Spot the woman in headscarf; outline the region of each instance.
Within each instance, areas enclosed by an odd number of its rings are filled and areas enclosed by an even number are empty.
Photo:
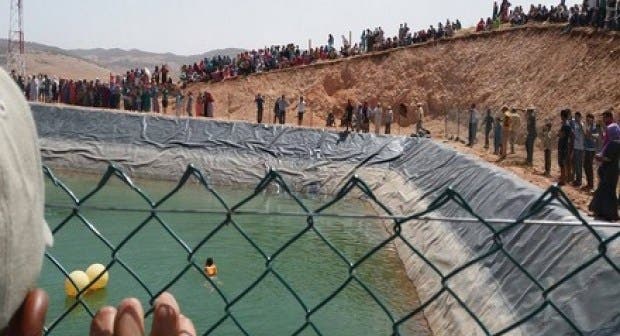
[[[596,155],[596,160],[601,163],[598,169],[599,179],[599,185],[589,206],[589,210],[593,212],[594,217],[610,221],[614,221],[618,220],[618,198],[616,192],[619,172],[618,161],[620,157],[620,128],[617,124],[613,123],[613,116],[610,112],[606,112],[603,117],[607,125],[606,136],[607,143],[603,148],[600,154]]]

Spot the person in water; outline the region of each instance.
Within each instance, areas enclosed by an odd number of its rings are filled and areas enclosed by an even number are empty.
[[[212,279],[216,277],[218,273],[217,267],[214,262],[212,258],[207,258],[204,268],[204,271],[207,276],[208,277]]]

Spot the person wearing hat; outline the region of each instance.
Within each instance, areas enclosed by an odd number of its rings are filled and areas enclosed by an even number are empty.
[[[530,107],[526,109],[527,121],[527,131],[525,147],[526,147],[526,164],[529,166],[533,166],[533,160],[534,146],[537,135],[536,122],[536,111],[535,107]]]
[[[53,242],[52,234],[44,218],[44,187],[37,133],[30,109],[19,89],[8,74],[0,68],[0,335],[38,336],[43,334],[49,299],[44,290],[36,289],[36,282],[42,267],[44,252]],[[125,299],[117,308],[107,307],[101,309],[92,321],[90,335],[95,336],[113,335],[120,336],[144,335],[144,313],[139,301],[135,299]],[[195,335],[196,331],[190,320],[181,315],[179,307],[173,296],[164,292],[157,298],[154,309],[154,319],[151,335]]]

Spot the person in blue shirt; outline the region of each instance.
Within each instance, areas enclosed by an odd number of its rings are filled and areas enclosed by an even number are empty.
[[[502,135],[503,137],[502,131],[503,127],[502,123],[502,119],[498,116],[497,116],[493,125],[494,127],[494,154],[497,155],[502,155],[503,151],[503,140]]]

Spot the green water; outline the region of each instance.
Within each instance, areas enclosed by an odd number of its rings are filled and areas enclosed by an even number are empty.
[[[271,265],[284,277],[307,306],[312,309],[336,290],[348,276],[348,267],[314,232],[308,232],[277,256]],[[250,335],[290,335],[305,323],[305,310],[275,277],[269,273],[262,282],[228,309]],[[118,255],[145,283],[149,291],[154,294],[169,284],[187,266],[187,253],[157,220],[151,220],[119,250]],[[219,270],[218,287],[230,301],[238,296],[266,270],[266,260],[232,225],[226,225],[196,252],[195,259],[201,265],[208,256],[214,258]],[[347,287],[313,315],[311,320],[323,335],[392,335],[392,324],[388,317],[359,284],[351,282]],[[384,303],[397,320],[418,306],[414,288],[408,279],[392,243],[388,245],[359,266],[355,273]],[[73,218],[55,233],[55,246],[48,251],[69,271],[84,270],[92,263],[108,264],[112,259],[112,252],[79,219]],[[178,300],[184,313],[193,321],[200,335],[225,316],[225,304],[220,295],[209,286],[198,270],[191,267],[169,290]],[[317,229],[352,261],[356,261],[387,237],[385,229],[379,221],[324,217],[315,219]],[[233,216],[234,220],[267,255],[271,255],[306,226],[306,217],[278,217],[254,214]],[[117,305],[124,297],[137,297],[148,308],[149,293],[117,262],[110,270],[110,282],[106,289],[85,295],[84,300],[95,311],[104,305]],[[87,209],[79,211],[115,247],[150,215],[146,212],[110,211]],[[192,249],[226,218],[223,214],[160,213],[160,218]],[[63,293],[63,274],[46,258],[39,285],[50,293],[51,304],[47,322],[48,326],[75,302]],[[147,208],[144,200],[116,179],[87,202],[86,206],[106,207]],[[165,204],[162,209],[223,209],[212,195],[197,183],[185,187]],[[279,212],[297,212],[302,211],[289,195],[264,192],[241,209],[248,210]],[[79,306],[53,328],[51,335],[86,335],[90,319],[83,307]],[[82,196],[92,189],[99,178],[65,173],[59,175],[77,195]],[[345,199],[327,212],[356,214],[371,213],[367,205],[359,199]],[[171,182],[137,181],[139,185],[154,199],[159,199],[175,186]],[[250,194],[251,188],[216,188],[228,205],[235,204]],[[423,318],[416,316],[400,326],[401,335],[426,335]],[[46,203],[54,205],[70,205],[69,199],[48,181],[46,185]],[[70,209],[46,207],[46,217],[53,230],[70,213]],[[211,334],[218,335],[242,335],[229,317]],[[326,202],[324,197],[303,197],[304,204],[313,209]],[[315,335],[309,327],[301,335]]]

